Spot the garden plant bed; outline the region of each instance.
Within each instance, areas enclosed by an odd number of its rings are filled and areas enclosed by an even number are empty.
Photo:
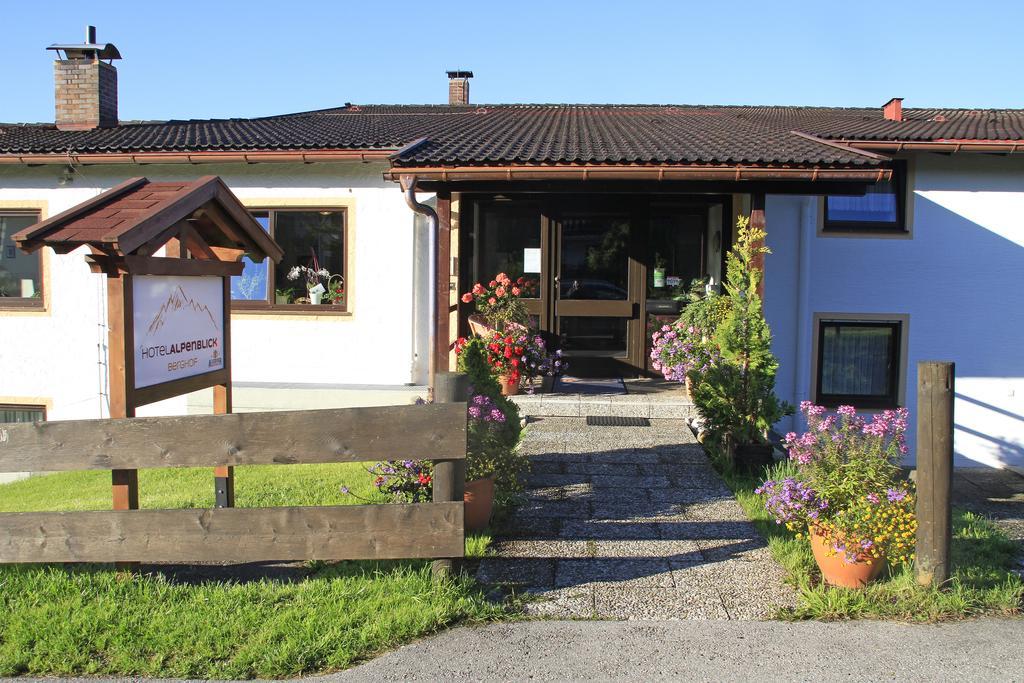
[[[950,585],[944,589],[918,587],[912,568],[897,569],[892,575],[885,574],[862,590],[835,588],[823,584],[808,542],[773,521],[765,509],[763,499],[753,492],[763,479],[755,475],[725,474],[723,478],[751,520],[767,541],[773,557],[786,569],[790,581],[798,590],[798,602],[795,607],[780,609],[775,616],[782,619],[841,619],[862,618],[910,621],[938,621],[983,616],[1004,616],[1017,615],[1024,611],[1024,581],[1013,572],[1017,546],[992,520],[962,509],[954,508],[952,558],[953,570]]]
[[[0,675],[96,675],[215,678],[280,677],[342,669],[380,652],[454,624],[493,620],[510,611],[488,601],[472,580],[461,576],[441,583],[433,579],[429,561],[366,561],[146,567],[131,575],[102,565],[0,567]],[[363,502],[340,491],[344,485],[363,498],[384,502],[363,466],[356,464],[237,467],[237,507],[264,507],[284,505],[343,505]],[[54,474],[0,485],[0,512],[110,509],[110,473],[97,471]],[[213,478],[211,469],[142,470],[140,474],[141,508],[213,507]],[[466,537],[466,557],[480,557],[487,551],[488,534]]]

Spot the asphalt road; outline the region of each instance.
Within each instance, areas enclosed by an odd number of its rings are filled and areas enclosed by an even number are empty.
[[[459,628],[396,650],[358,667],[317,680],[325,681],[574,680],[793,681],[1024,681],[1024,619],[1006,620],[989,619],[936,625],[910,625],[881,622],[798,623],[715,621],[641,622],[578,621],[574,622],[539,621]]]

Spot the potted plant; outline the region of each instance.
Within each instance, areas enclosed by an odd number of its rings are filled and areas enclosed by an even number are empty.
[[[655,264],[652,275],[653,283],[653,288],[658,289],[664,289],[666,285],[666,260],[659,253],[655,253]]]
[[[499,273],[485,286],[480,283],[474,284],[471,291],[463,294],[461,298],[463,303],[475,303],[476,311],[484,320],[471,321],[474,333],[480,336],[486,336],[490,329],[504,332],[509,325],[524,327],[528,324],[528,315],[525,305],[520,298],[529,283],[523,276],[513,281],[504,273]]]
[[[291,298],[295,289],[289,288],[287,289],[275,289],[275,304],[282,305],[291,303]]]
[[[311,303],[315,305],[320,304],[322,297],[326,289],[321,282],[331,277],[330,272],[325,269],[319,267],[314,255],[314,264],[312,267],[303,265],[296,265],[289,270],[287,277],[290,280],[297,280],[302,278],[305,282],[308,297]]]
[[[749,227],[749,218],[739,217],[736,246],[728,253],[725,287],[729,301],[729,313],[716,330],[715,339],[722,359],[707,369],[693,389],[693,399],[720,451],[719,455],[727,467],[737,465],[747,470],[772,463],[772,448],[767,439],[768,432],[779,419],[792,412],[792,407],[775,397],[774,386],[778,363],[771,351],[771,334],[763,313],[758,287],[763,273],[755,265],[756,257],[770,253],[763,245],[765,232]]]
[[[766,508],[776,521],[800,535],[808,534],[813,554],[826,584],[858,589],[877,576],[884,563],[905,564],[912,562],[917,525],[914,510],[914,489],[911,483],[903,479],[899,465],[907,450],[904,438],[909,414],[903,409],[875,414],[870,421],[860,417],[852,406],[841,406],[831,416],[824,407],[805,402],[800,405],[808,426],[804,434],[789,433],[784,440],[790,460],[796,469],[795,475],[764,482],[756,491],[764,498]]]
[[[345,301],[345,295],[344,278],[339,275],[331,275],[328,280],[327,288],[323,296],[331,305],[343,305]]]
[[[665,325],[653,333],[651,354],[652,366],[655,371],[661,372],[664,378],[670,381],[685,382],[688,393],[692,396],[694,383],[721,359],[717,347],[702,330],[692,326],[686,326],[681,320],[674,323]]]

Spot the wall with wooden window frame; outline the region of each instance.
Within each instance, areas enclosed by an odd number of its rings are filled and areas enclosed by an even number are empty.
[[[38,251],[37,258],[39,259],[40,279],[42,294],[39,304],[27,303],[21,300],[17,303],[5,302],[5,297],[0,297],[0,316],[31,315],[29,316],[49,315],[51,307],[50,279],[52,250],[45,248]],[[19,199],[0,199],[0,213],[28,213],[37,214],[39,221],[49,217],[49,202],[45,200]]]
[[[821,401],[818,392],[818,375],[819,369],[821,328],[822,322],[879,322],[899,324],[899,338],[897,346],[898,359],[895,372],[896,388],[895,395],[897,406],[905,406],[906,402],[909,340],[910,334],[910,314],[864,313],[847,313],[815,312],[813,316],[811,354],[809,361],[811,365],[810,371],[811,383],[808,394],[816,404]],[[873,409],[861,409],[862,412],[874,412]]]

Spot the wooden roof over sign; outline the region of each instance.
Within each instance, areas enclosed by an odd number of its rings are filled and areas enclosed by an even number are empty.
[[[13,239],[21,250],[32,252],[47,245],[59,253],[67,253],[84,245],[111,257],[150,256],[171,239],[179,239],[188,250],[201,258],[234,262],[243,252],[256,262],[268,257],[277,262],[283,257],[283,251],[255,220],[218,176],[205,176],[193,181],[153,182],[144,177],[134,178],[68,210],[40,222],[14,235]]]

